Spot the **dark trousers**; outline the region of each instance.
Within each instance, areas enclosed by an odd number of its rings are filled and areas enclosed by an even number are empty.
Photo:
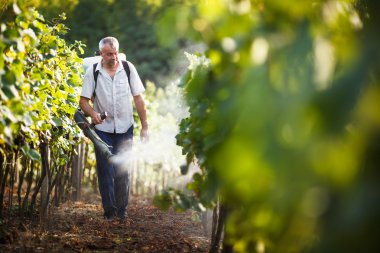
[[[129,191],[129,174],[127,169],[110,163],[95,147],[95,151],[97,167],[98,182],[104,211],[104,215],[106,218],[110,218],[115,215],[120,217],[124,217],[128,205]],[[131,126],[126,133],[119,134],[117,133],[107,133],[102,131],[96,130],[96,132],[102,140],[110,146],[111,146],[110,150],[113,154],[117,154],[121,151],[131,148],[133,136],[133,126]]]

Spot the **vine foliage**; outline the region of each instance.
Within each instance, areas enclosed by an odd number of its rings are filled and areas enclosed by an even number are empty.
[[[0,41],[0,163],[1,193],[0,206],[2,210],[4,203],[4,195],[7,190],[9,194],[8,207],[12,207],[13,189],[18,181],[18,188],[19,210],[25,211],[29,208],[33,211],[37,195],[43,183],[44,179],[48,178],[47,197],[51,194],[54,187],[63,187],[64,174],[69,173],[70,164],[73,148],[81,138],[80,132],[72,122],[72,117],[78,105],[78,98],[81,84],[82,64],[79,54],[83,53],[83,44],[77,42],[68,45],[62,37],[69,30],[59,20],[54,23],[47,22],[36,10],[15,3],[7,5],[2,14]],[[26,191],[20,186],[27,181]],[[31,184],[35,184],[34,193],[30,196],[32,189]],[[60,20],[65,19],[65,15],[61,15]]]
[[[192,24],[186,29],[198,33],[207,49],[205,55],[191,55],[189,69],[182,79],[191,116],[181,121],[177,142],[187,157],[187,165],[181,168],[185,174],[189,165],[195,162],[202,171],[195,174],[187,192],[168,190],[156,199],[156,203],[167,208],[170,204],[179,209],[216,206],[220,217],[215,219],[210,252],[218,252],[222,236],[224,252],[341,252],[378,251],[377,235],[379,220],[364,214],[364,210],[380,207],[371,200],[379,197],[372,188],[379,174],[374,166],[379,160],[373,155],[379,151],[379,120],[372,108],[379,108],[379,52],[377,44],[380,40],[374,29],[379,24],[378,13],[379,4],[372,1],[362,1],[368,14],[356,9],[353,1],[215,1],[199,1],[193,8]]]

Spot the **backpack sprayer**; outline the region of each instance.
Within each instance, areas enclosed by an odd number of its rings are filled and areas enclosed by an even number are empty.
[[[81,109],[79,109],[75,112],[74,117],[74,119],[77,124],[82,130],[85,136],[89,138],[93,143],[96,149],[100,151],[105,158],[109,161],[110,159],[114,154],[111,153],[110,148],[111,147],[102,140],[100,138],[95,131],[95,129],[94,124],[90,124],[85,115]],[[100,114],[101,119],[104,120],[107,116],[107,114],[108,113],[104,112]]]

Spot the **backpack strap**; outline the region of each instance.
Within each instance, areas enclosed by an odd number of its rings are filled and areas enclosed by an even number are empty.
[[[93,98],[95,98],[96,94],[95,92],[97,85],[97,81],[99,73],[99,70],[96,70],[97,64],[99,63],[95,63],[94,65],[93,63],[93,73],[95,84],[95,86],[93,94]],[[129,65],[127,61],[122,61],[123,68],[127,75],[129,86],[130,84],[130,70]]]
[[[129,85],[131,84],[130,81],[130,70],[129,65],[127,61],[122,61],[123,66],[125,71],[127,75]]]
[[[95,86],[93,94],[93,98],[94,100],[96,95],[95,91],[97,86],[97,80],[99,72],[99,70],[96,70],[96,68],[98,63],[94,63],[96,64],[93,64],[93,75],[95,83]]]

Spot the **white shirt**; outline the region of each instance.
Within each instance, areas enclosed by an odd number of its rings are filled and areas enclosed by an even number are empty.
[[[103,123],[95,125],[98,130],[111,133],[124,133],[134,124],[133,117],[132,96],[137,96],[144,92],[145,89],[135,67],[132,63],[128,62],[130,70],[130,79],[131,83],[129,86],[127,75],[120,60],[119,61],[119,65],[116,71],[113,80],[102,66],[101,61],[99,61],[96,68],[99,72],[97,80],[96,93],[94,104],[94,110],[98,112],[107,112],[107,118]],[[81,96],[91,99],[95,87],[95,83],[93,73],[93,65],[86,70],[84,78]]]

